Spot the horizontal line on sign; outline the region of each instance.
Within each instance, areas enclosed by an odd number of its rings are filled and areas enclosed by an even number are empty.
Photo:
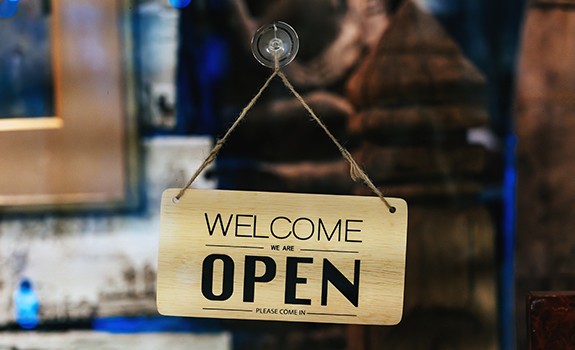
[[[338,250],[331,250],[313,249],[300,249],[300,251],[320,252],[325,252],[342,253],[346,253],[357,254],[360,252],[356,251]]]
[[[236,309],[218,308],[203,308],[203,310],[216,311],[224,311],[241,312],[253,312],[253,310],[249,309]]]
[[[340,316],[353,317],[357,317],[357,315],[353,314],[344,314],[326,313],[318,313],[309,312],[305,313],[308,315],[312,315],[329,316]]]
[[[236,248],[253,249],[264,249],[264,247],[258,246],[244,246],[226,245],[208,244],[204,245],[210,247],[219,247],[232,248]]]

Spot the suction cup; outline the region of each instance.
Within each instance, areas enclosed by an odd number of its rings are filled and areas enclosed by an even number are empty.
[[[275,65],[274,55],[278,55],[278,59],[280,67],[285,66],[294,60],[299,48],[299,39],[295,30],[289,25],[283,22],[275,22],[275,23],[263,26],[257,30],[252,39],[252,51],[256,59],[263,65],[274,69]]]

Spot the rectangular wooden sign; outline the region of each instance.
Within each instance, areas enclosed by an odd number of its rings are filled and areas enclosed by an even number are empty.
[[[402,317],[403,304],[407,219],[407,203],[401,199],[387,198],[396,211],[392,213],[378,197],[372,197],[210,190],[188,190],[177,203],[172,200],[179,190],[169,189],[164,192],[162,200],[157,295],[158,310],[163,315],[199,317],[359,324],[396,325]]]

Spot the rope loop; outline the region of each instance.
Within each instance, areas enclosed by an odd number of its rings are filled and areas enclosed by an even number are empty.
[[[295,89],[284,73],[280,71],[279,54],[274,54],[274,71],[257,93],[243,110],[235,121],[222,138],[217,140],[215,145],[206,158],[188,182],[184,185],[174,199],[177,201],[184,195],[186,191],[206,167],[215,161],[220,150],[227,141],[229,137],[234,130],[246,116],[269,85],[272,80],[278,75],[286,87],[296,98],[332,141],[338,148],[340,152],[350,165],[350,176],[352,180],[357,182],[361,180],[380,198],[390,211],[391,213],[395,213],[395,209],[387,200],[382,193],[373,183],[366,173],[357,163],[349,151],[343,146],[340,143],[323,122]]]

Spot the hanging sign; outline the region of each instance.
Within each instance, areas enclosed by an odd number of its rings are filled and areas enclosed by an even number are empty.
[[[407,203],[401,199],[387,198],[394,210],[390,210],[378,197],[346,196],[215,190],[189,190],[177,201],[173,200],[180,190],[172,189],[164,191],[162,202],[157,294],[158,311],[164,315],[200,317],[334,323],[391,325],[399,323],[402,315],[403,303],[407,221]]]

